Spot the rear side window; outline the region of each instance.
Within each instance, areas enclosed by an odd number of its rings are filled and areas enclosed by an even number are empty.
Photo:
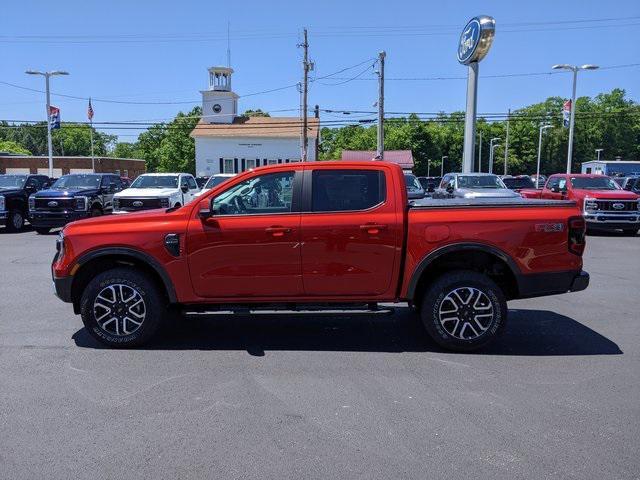
[[[366,210],[385,201],[386,197],[385,175],[383,171],[377,170],[317,170],[312,171],[312,211],[318,212],[349,211]]]

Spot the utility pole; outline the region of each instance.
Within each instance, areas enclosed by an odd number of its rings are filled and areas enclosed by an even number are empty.
[[[481,168],[482,152],[482,131],[480,131],[479,134],[479,143],[478,162],[478,172],[481,172]]]
[[[381,50],[378,55],[379,68],[378,75],[378,114],[377,137],[377,153],[376,157],[379,161],[384,159],[384,71],[386,52]]]
[[[495,137],[490,140],[490,151],[489,164],[488,171],[489,173],[493,173],[493,165],[494,151],[494,147],[498,144],[494,145],[494,141],[495,143],[501,139],[499,137]]]
[[[302,96],[303,133],[302,136],[302,161],[307,161],[308,139],[308,114],[307,110],[308,96],[308,73],[310,69],[310,63],[308,60],[308,40],[307,29],[305,28],[303,32],[304,40],[299,46],[303,48],[303,73]]]
[[[427,159],[427,177],[430,177],[430,159]]]
[[[503,175],[507,175],[508,152],[509,146],[509,137],[510,115],[510,108],[508,111],[506,130],[505,144],[504,163],[504,170]]]
[[[444,167],[445,159],[447,159],[450,157],[446,156],[442,156],[441,165],[441,177],[445,176],[444,175]]]
[[[600,161],[601,152],[605,149],[600,148],[595,150],[597,154],[597,160]]]
[[[542,137],[544,130],[548,129],[553,127],[550,125],[541,125],[539,129],[539,134],[538,153],[537,157],[536,180],[536,188],[539,188],[540,169],[541,155],[542,141]]]

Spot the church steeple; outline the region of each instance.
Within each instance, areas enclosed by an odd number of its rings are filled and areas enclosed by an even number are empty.
[[[203,109],[203,120],[208,123],[232,123],[237,114],[237,99],[239,98],[231,89],[231,77],[234,71],[229,67],[216,66],[208,68],[209,76],[209,85],[207,90],[201,91],[203,98],[202,111]]]

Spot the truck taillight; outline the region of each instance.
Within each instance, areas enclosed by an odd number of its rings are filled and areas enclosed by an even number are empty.
[[[568,221],[568,248],[570,252],[580,256],[583,254],[585,247],[586,224],[583,217],[570,217]]]

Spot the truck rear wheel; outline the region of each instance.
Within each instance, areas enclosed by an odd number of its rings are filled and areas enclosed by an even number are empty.
[[[507,304],[502,290],[488,276],[472,271],[460,270],[443,274],[426,290],[421,307],[421,319],[428,333],[438,345],[453,351],[469,351],[484,347],[502,333],[506,325],[507,315]]]
[[[25,220],[25,216],[22,211],[18,210],[12,210],[9,214],[6,224],[7,230],[11,232],[17,232],[21,231],[24,227]]]
[[[81,316],[84,324],[89,333],[100,342],[111,347],[126,347],[143,345],[153,337],[161,323],[166,307],[166,303],[153,281],[144,274],[129,268],[115,268],[99,274],[90,281],[83,292],[81,300]]]

